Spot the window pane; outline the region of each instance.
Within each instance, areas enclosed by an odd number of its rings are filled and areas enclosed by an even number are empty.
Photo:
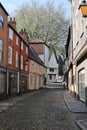
[[[4,18],[1,14],[0,17],[0,27],[4,27]]]
[[[28,47],[26,47],[26,54],[28,54]]]
[[[21,48],[23,51],[23,42],[21,40]]]
[[[9,28],[9,39],[11,39],[12,41],[13,37],[13,33],[12,29]]]
[[[21,56],[21,69],[23,69],[23,56]]]
[[[18,35],[16,38],[16,45],[18,45]]]
[[[52,68],[49,69],[51,70],[49,71],[54,72],[54,69]]]
[[[18,52],[16,52],[16,67],[18,67]]]
[[[4,52],[3,48],[4,44],[3,46],[3,41],[4,40],[0,39],[0,61],[4,60],[3,59],[3,50]]]
[[[12,64],[12,49],[13,48],[9,47],[8,52],[8,63],[11,64]]]

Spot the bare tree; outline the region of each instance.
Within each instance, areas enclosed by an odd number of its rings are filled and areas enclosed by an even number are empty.
[[[45,5],[40,5],[36,2],[34,1],[33,0],[31,5],[30,6],[29,3],[27,3],[21,6],[21,7],[16,13],[17,24],[17,28],[19,31],[21,27],[26,28],[27,31],[31,38],[32,37],[38,38],[42,40],[43,40],[50,46],[50,50],[52,51],[52,48],[55,49],[55,54],[57,55],[62,54],[60,55],[64,55],[64,45],[66,42],[68,28],[69,22],[67,21],[69,21],[66,17],[66,13],[64,8],[61,5],[56,8],[55,7],[53,3],[48,1]],[[50,53],[51,56],[51,52]]]

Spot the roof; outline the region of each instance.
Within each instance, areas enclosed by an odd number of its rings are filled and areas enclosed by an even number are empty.
[[[41,43],[45,43],[45,42],[39,39],[30,37],[29,39],[29,43],[39,43],[37,44]]]
[[[6,14],[7,15],[9,15],[7,11],[5,9],[1,3],[0,1],[0,6],[4,11]]]
[[[39,39],[30,37],[29,40],[29,44],[44,44],[48,47],[49,47],[46,43],[46,42]]]
[[[43,66],[44,66],[44,64],[36,52],[34,48],[30,47],[29,48],[29,56],[28,57],[32,60]]]
[[[68,35],[67,39],[66,48],[66,56],[68,56],[68,49],[70,41],[71,33],[71,27],[69,27]]]

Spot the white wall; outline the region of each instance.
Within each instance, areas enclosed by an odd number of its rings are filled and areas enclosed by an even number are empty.
[[[58,65],[54,54],[52,53],[50,60],[48,62],[48,66],[51,68],[58,68]]]

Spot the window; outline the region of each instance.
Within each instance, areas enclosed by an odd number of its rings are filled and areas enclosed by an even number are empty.
[[[21,40],[21,48],[23,51],[23,42]]]
[[[3,55],[4,47],[4,43],[2,39],[0,39],[0,61],[3,61]]]
[[[52,79],[52,75],[49,75],[49,79],[51,80]]]
[[[12,29],[9,28],[9,39],[11,39],[12,41],[13,37],[13,33]]]
[[[4,18],[0,13],[0,27],[4,27]]]
[[[9,45],[8,52],[8,63],[11,64],[12,64],[12,49]]]
[[[50,68],[50,72],[54,72],[54,69],[52,68]]]
[[[34,60],[33,62],[32,60],[32,66],[36,65],[35,64]]]
[[[26,45],[26,54],[28,54],[28,47]]]
[[[79,88],[79,92],[80,100],[85,101],[85,69],[83,69],[79,71],[78,76],[78,80],[79,82],[78,81]]]
[[[23,56],[21,56],[21,69],[23,69]]]
[[[16,52],[16,61],[15,64],[16,62],[15,66],[18,67],[18,52]]]
[[[18,45],[18,36],[16,36],[16,45]]]

